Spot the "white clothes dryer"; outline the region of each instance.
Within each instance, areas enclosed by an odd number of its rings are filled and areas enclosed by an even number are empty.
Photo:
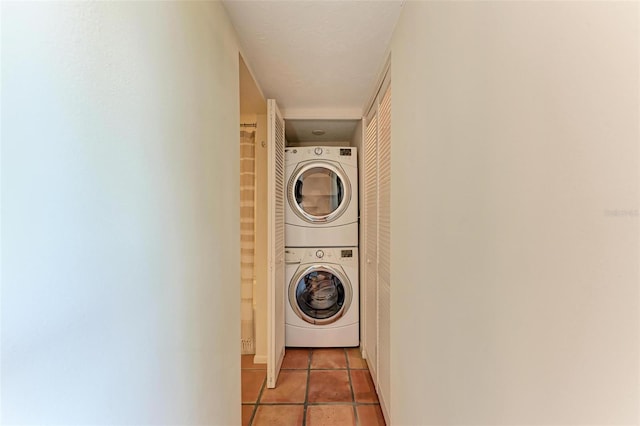
[[[285,316],[285,345],[291,347],[354,347],[359,345],[359,306],[358,255],[357,248],[352,247],[340,248],[286,248],[285,252],[287,296]]]
[[[358,182],[357,149],[352,147],[300,147],[285,149],[285,180],[286,184],[285,223],[285,247],[335,247],[358,246]]]

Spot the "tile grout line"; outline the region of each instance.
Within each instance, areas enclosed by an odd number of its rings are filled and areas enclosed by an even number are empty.
[[[346,359],[347,369],[348,376],[350,389],[351,391],[351,395],[353,403],[353,408],[354,418],[356,426],[360,425],[358,417],[356,405],[355,394],[353,387],[351,374],[351,370],[350,366],[349,357],[347,352],[347,348],[344,348],[344,354]]]
[[[254,405],[254,408],[252,414],[250,418],[249,425],[250,426],[252,425],[254,420],[257,413],[258,406],[263,393],[266,386],[267,377],[266,376],[266,371],[265,373],[265,377],[259,393]]]
[[[302,426],[306,426],[307,416],[308,403],[308,399],[310,379],[311,365],[313,350],[309,349],[308,355],[307,372],[307,380],[305,392],[305,398],[303,407],[303,417]]]
[[[249,419],[248,425],[251,426],[254,420],[257,411],[258,405],[256,401],[256,404],[253,405],[253,409],[251,415]]]

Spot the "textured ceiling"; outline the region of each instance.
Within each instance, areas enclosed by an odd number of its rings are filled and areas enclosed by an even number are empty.
[[[349,145],[351,141],[359,120],[301,120],[289,119],[285,121],[285,133],[288,142],[342,142],[346,145]],[[315,135],[311,132],[315,130],[324,130],[326,134],[320,135]]]
[[[225,0],[224,4],[242,45],[244,58],[266,97],[276,99],[285,117],[310,118],[354,118],[362,115],[362,110],[372,94],[378,75],[382,68],[390,39],[402,6],[402,1],[323,1],[319,0],[303,1],[251,1]]]

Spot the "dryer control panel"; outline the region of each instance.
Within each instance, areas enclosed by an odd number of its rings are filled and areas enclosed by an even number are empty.
[[[321,262],[339,264],[351,264],[358,261],[358,249],[355,247],[333,247],[311,248],[299,248],[287,247],[285,250],[285,262],[288,264],[311,263],[316,263]]]
[[[341,251],[341,258],[353,258],[353,249],[344,249],[342,250]]]
[[[351,147],[312,146],[314,147],[290,147],[285,149],[285,161],[289,164],[293,164],[302,161],[322,159],[325,160],[331,160],[350,165],[357,166],[357,148]]]

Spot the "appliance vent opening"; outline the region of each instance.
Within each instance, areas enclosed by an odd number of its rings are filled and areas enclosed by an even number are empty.
[[[255,354],[255,343],[253,338],[248,338],[250,339],[241,339],[241,353],[242,355],[251,354]]]

